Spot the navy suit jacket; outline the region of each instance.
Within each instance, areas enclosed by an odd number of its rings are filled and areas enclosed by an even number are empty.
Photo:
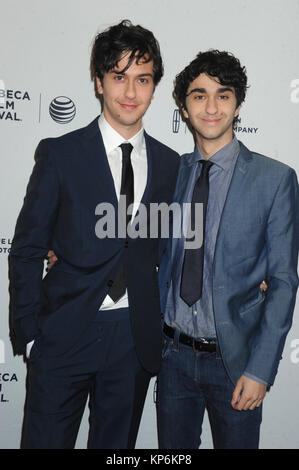
[[[132,239],[114,238],[98,239],[94,229],[99,217],[95,215],[95,207],[102,202],[109,202],[117,210],[118,204],[112,176],[98,125],[98,117],[88,126],[57,138],[46,139],[40,142],[36,154],[36,162],[28,185],[26,197],[18,219],[9,257],[11,303],[10,308],[11,334],[16,352],[23,353],[28,342],[35,339],[35,346],[50,356],[59,355],[71,348],[92,320],[109,290],[121,259],[125,266],[133,334],[139,359],[146,370],[155,373],[160,367],[161,347],[160,306],[156,266],[158,262],[158,239],[142,238]],[[179,163],[179,155],[145,133],[148,163],[148,179],[142,202],[148,208],[150,203],[171,202]],[[49,249],[53,249],[59,260],[43,279],[44,259]]]
[[[241,147],[220,221],[214,256],[213,271],[213,303],[217,336],[223,360],[232,381],[236,383],[244,371],[270,384],[274,381],[287,334],[291,326],[298,282],[297,269],[299,233],[298,226],[298,184],[295,171],[283,163],[249,151],[241,142]],[[162,312],[164,312],[172,273],[172,267],[175,263],[178,243],[183,250],[184,238],[169,239],[160,267],[159,276]],[[174,202],[184,203],[184,194],[190,177],[196,169],[196,164],[191,162],[190,154],[185,154],[181,159],[177,183],[174,196]],[[267,279],[269,286],[266,294],[261,293],[260,286],[262,279]]]

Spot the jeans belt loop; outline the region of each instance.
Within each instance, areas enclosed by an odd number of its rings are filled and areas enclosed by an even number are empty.
[[[175,328],[174,330],[173,347],[174,351],[178,352],[179,350],[180,336],[180,332],[179,330]]]
[[[192,338],[192,346],[194,353],[197,353],[202,352],[203,348],[202,350],[201,343],[194,338]],[[197,348],[196,345],[196,341],[197,343]]]
[[[196,349],[195,344],[195,340],[196,342],[195,338],[192,338],[192,345],[193,351],[194,353],[198,353],[199,351],[200,350]]]

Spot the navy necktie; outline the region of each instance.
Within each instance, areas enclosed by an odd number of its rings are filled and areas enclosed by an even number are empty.
[[[122,173],[120,195],[122,196],[126,196],[126,214],[129,205],[133,203],[134,199],[134,177],[132,165],[131,160],[131,154],[133,147],[130,143],[125,143],[120,145],[122,152]],[[115,303],[125,294],[127,284],[126,283],[123,261],[119,266],[117,271],[116,276],[111,287],[109,291],[109,295]],[[126,219],[126,224],[130,223],[131,216],[127,214]]]
[[[195,230],[195,203],[203,203],[203,224],[202,228],[203,234],[203,241],[201,247],[196,249],[185,249],[181,280],[180,293],[181,298],[190,306],[196,303],[201,298],[202,292],[204,253],[205,227],[206,214],[209,192],[209,171],[213,163],[205,160],[199,160],[202,165],[201,173],[194,187],[191,205],[191,226],[192,230]]]

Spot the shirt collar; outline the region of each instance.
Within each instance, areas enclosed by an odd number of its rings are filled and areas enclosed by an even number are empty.
[[[234,133],[232,141],[213,155],[209,160],[210,161],[224,170],[229,170],[235,161],[239,153],[240,149],[240,145]],[[204,156],[201,153],[197,144],[194,152],[192,162],[193,163],[197,162],[201,160],[206,160]]]
[[[115,149],[125,142],[130,142],[137,153],[140,154],[141,150],[145,146],[144,131],[143,126],[138,133],[131,138],[127,140],[115,131],[112,127],[107,121],[102,113],[99,118],[98,121],[99,126],[102,136],[106,152],[108,154]]]

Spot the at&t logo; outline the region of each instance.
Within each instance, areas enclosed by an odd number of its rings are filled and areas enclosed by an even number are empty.
[[[70,98],[63,96],[59,96],[54,99],[51,103],[49,107],[49,112],[52,119],[56,122],[60,124],[66,124],[72,121],[76,114],[76,107],[74,103]]]

